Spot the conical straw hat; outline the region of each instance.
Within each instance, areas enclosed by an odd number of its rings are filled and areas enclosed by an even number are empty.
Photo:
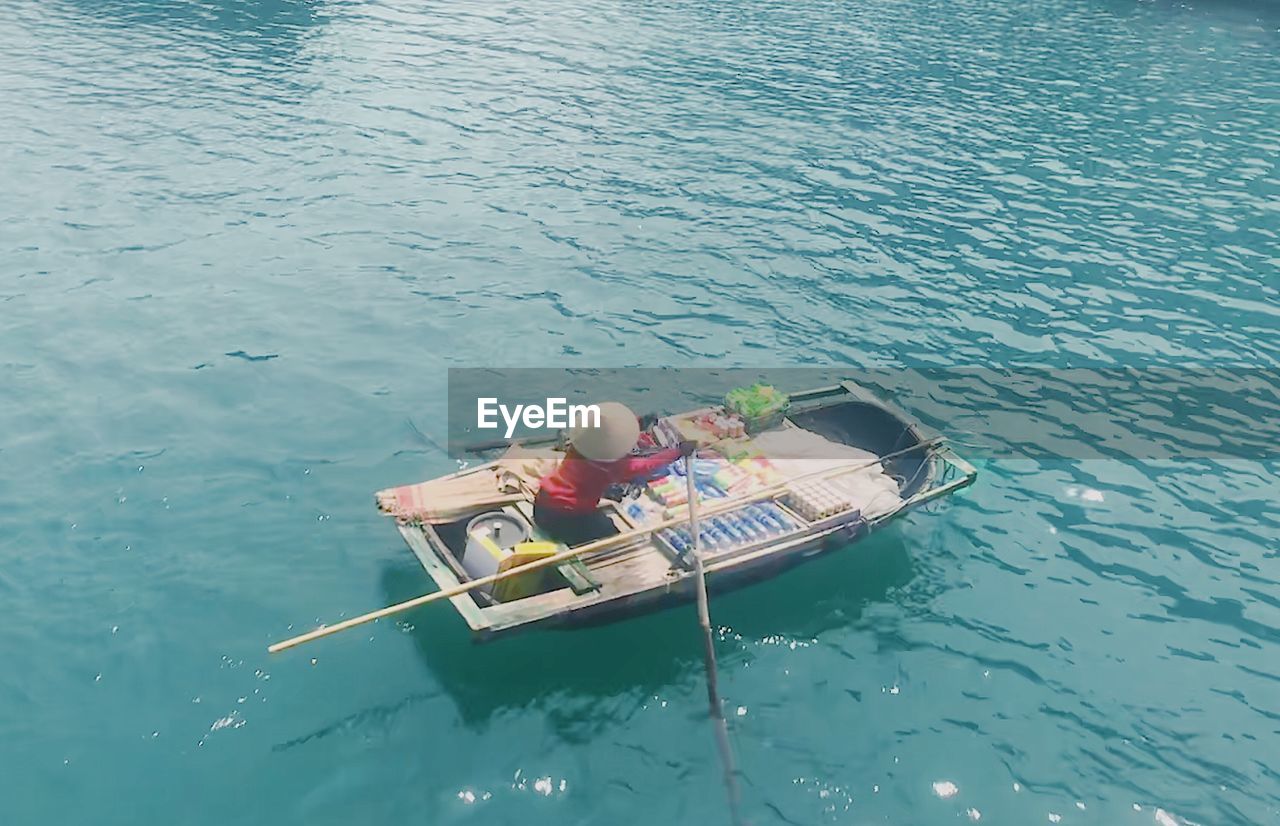
[[[588,416],[589,425],[572,428],[568,434],[568,441],[581,455],[590,460],[600,462],[611,462],[626,456],[636,445],[640,432],[637,416],[626,406],[617,402],[604,402],[597,405],[599,409],[599,427],[593,427],[594,417]]]

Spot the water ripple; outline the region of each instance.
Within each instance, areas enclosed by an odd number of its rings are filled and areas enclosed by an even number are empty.
[[[247,677],[282,626],[414,594],[428,586],[368,502],[369,490],[454,469],[441,448],[445,365],[745,364],[1278,366],[1280,246],[1280,13],[1252,0],[1126,0],[654,3],[493,3],[390,0],[9,0],[0,11],[0,297],[0,433],[0,598],[13,620],[1,630],[0,761],[10,768],[12,822],[136,823],[119,799],[147,800],[143,818],[234,823],[249,798],[262,819],[348,823],[430,816],[431,822],[701,822],[721,818],[691,618],[678,611],[623,626],[473,649],[448,611],[425,612],[273,666],[271,684]],[[1075,388],[1060,374],[1033,388],[954,376],[919,411],[957,433],[1002,409],[1035,411],[1036,434],[1002,434],[1033,461],[995,458],[964,497],[763,587],[717,599],[724,686],[754,822],[892,821],[1262,823],[1280,806],[1273,762],[1280,613],[1274,564],[1280,515],[1274,459],[1161,461],[1182,385],[1137,400],[1150,415],[1121,435],[1145,455],[1085,432],[1064,410]],[[1214,410],[1237,427],[1275,416],[1266,394]],[[1107,461],[1066,460],[1084,442]]]

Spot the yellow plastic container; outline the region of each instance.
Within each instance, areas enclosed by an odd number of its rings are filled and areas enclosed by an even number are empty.
[[[554,555],[564,549],[560,544],[546,541],[531,541],[517,544],[509,553],[503,556],[498,567],[499,574]],[[538,592],[547,569],[543,568],[522,576],[515,576],[493,583],[493,597],[501,602],[505,602],[522,598]]]

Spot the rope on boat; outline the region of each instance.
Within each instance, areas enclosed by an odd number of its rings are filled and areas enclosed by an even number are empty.
[[[718,673],[714,645],[714,637],[710,620],[708,594],[700,542],[697,509],[698,500],[692,454],[685,457],[691,551],[695,563],[698,617],[703,639],[704,664],[706,673],[708,700],[722,766],[731,821],[734,826],[745,826],[740,810],[740,796],[738,788],[735,763],[718,688]]]

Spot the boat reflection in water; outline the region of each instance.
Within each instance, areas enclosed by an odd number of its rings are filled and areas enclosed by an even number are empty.
[[[687,605],[618,623],[563,632],[536,632],[488,645],[475,645],[468,631],[439,606],[429,606],[404,618],[414,626],[408,634],[419,659],[449,697],[467,726],[482,726],[503,709],[535,709],[548,714],[558,734],[569,739],[582,729],[607,726],[635,705],[685,683],[701,691],[702,659],[694,609]],[[915,569],[901,532],[891,528],[857,543],[857,552],[829,554],[791,572],[782,581],[761,583],[716,597],[714,621],[723,632],[719,655],[721,668],[728,674],[751,657],[754,646],[772,638],[808,640],[859,621],[867,604],[881,603],[911,580]],[[406,561],[383,570],[383,591],[389,604],[430,590],[431,584],[417,567]]]

